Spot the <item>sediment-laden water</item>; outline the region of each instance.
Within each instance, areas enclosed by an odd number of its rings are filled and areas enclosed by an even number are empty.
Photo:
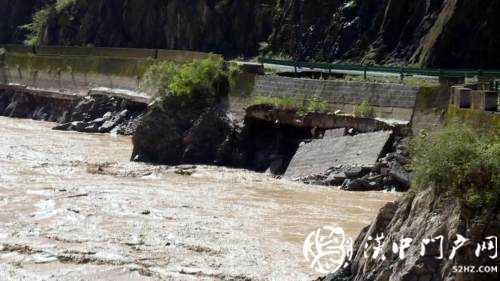
[[[352,238],[375,217],[377,211],[385,202],[395,200],[398,195],[379,192],[351,193],[323,187],[313,187],[274,179],[253,172],[215,167],[186,168],[183,175],[176,173],[179,169],[128,162],[132,150],[130,138],[113,136],[54,131],[50,129],[54,124],[28,120],[0,118],[0,280],[307,280],[319,275],[308,267],[302,256],[302,243],[308,233],[324,225],[341,226]]]

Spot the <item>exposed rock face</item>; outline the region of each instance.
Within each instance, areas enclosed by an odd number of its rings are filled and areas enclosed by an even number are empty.
[[[495,51],[500,45],[500,37],[496,32],[500,26],[496,12],[500,7],[499,1],[491,0],[477,2],[462,0],[438,0],[428,1],[406,0],[373,0],[367,1],[355,0],[315,1],[281,0],[225,1],[221,3],[205,0],[192,1],[188,4],[182,1],[79,1],[59,11],[54,10],[43,35],[43,44],[82,45],[184,49],[219,52],[229,54],[256,55],[258,50],[258,43],[266,40],[270,33],[270,50],[294,56],[300,59],[312,59],[325,61],[338,60],[347,60],[382,63],[416,63],[426,66],[455,67],[494,67],[499,64],[500,58]],[[51,1],[18,1],[0,0],[0,15],[7,20],[0,23],[0,42],[21,42],[25,34],[18,27],[29,22],[33,12]]]
[[[499,272],[486,274],[476,273],[453,273],[453,266],[478,266],[499,265],[499,258],[491,259],[492,251],[482,252],[479,258],[475,252],[478,244],[483,242],[488,236],[497,236],[500,231],[500,214],[498,206],[492,210],[480,210],[468,208],[454,196],[450,196],[431,188],[417,194],[410,193],[402,200],[395,204],[391,203],[382,209],[374,222],[362,231],[356,242],[352,263],[342,273],[318,279],[322,281],[351,281],[374,280],[378,281],[401,280],[410,280],[447,281],[456,280],[473,281],[477,280],[488,281],[499,280]],[[405,250],[406,258],[401,260],[397,254],[393,254],[393,243],[400,243],[402,238],[413,238],[410,249]],[[421,242],[425,239],[434,238],[443,235],[444,259],[436,259],[440,254],[439,243],[431,243],[426,249],[425,255],[421,255]],[[383,233],[385,237],[382,242],[382,252],[385,256],[386,260],[372,259],[376,243],[372,240]],[[453,244],[458,234],[470,240],[465,243],[463,247],[458,250],[454,258],[450,260]],[[365,245],[369,245],[366,251],[369,258],[365,258]]]
[[[0,43],[20,43],[24,41],[25,37],[25,31],[19,27],[30,22],[34,12],[42,7],[48,1],[44,0],[25,0],[21,1],[17,0],[0,0],[0,18],[2,19],[0,22]]]
[[[500,2],[493,0],[480,1],[454,0],[436,0],[428,1],[406,0],[351,0],[321,1],[279,0],[274,23],[274,31],[270,38],[270,50],[277,53],[282,52],[292,55],[301,60],[318,60],[322,61],[341,60],[382,63],[416,63],[423,66],[446,67],[496,67],[500,62],[500,57],[495,51],[500,45],[500,37],[496,31],[500,28],[500,21],[497,15],[500,8]]]
[[[189,96],[167,95],[156,100],[142,119],[133,137],[134,150],[132,156],[133,160],[173,165],[184,164],[215,164],[221,156],[219,151],[235,129],[235,124],[227,115],[225,105],[228,92],[228,84],[226,80],[214,82],[220,85],[213,88],[221,91],[216,94],[208,89],[195,89]]]
[[[132,135],[137,127],[139,121],[147,109],[147,104],[137,102],[123,98],[104,95],[90,95],[81,99],[71,111],[71,113],[66,122],[53,128],[57,130],[70,130],[82,132],[92,132],[107,133],[113,131],[123,135]]]
[[[258,43],[266,40],[271,30],[273,0],[238,0],[224,1],[202,0],[187,1],[171,0],[166,1],[158,0],[147,1],[137,0],[128,1],[114,0],[108,0],[88,1],[78,0],[63,9],[53,10],[43,37],[43,43],[53,45],[82,45],[91,44],[96,46],[119,47],[182,49],[217,52],[232,55],[256,55],[258,50]]]
[[[103,133],[107,133],[112,131],[124,135],[130,135],[134,133],[140,119],[147,109],[148,104],[130,98],[113,96],[108,94],[94,94],[82,97],[76,94],[47,91],[45,90],[28,88],[21,86],[4,86],[0,88],[0,115],[4,116],[20,118],[26,118],[61,123],[53,129],[62,130],[69,130],[82,132]]]
[[[42,44],[109,46],[107,47],[139,47],[212,51],[232,55],[257,55],[260,42],[269,41],[269,51],[292,56],[302,60],[317,60],[322,61],[345,60],[370,63],[408,63],[436,67],[459,67],[496,68],[500,63],[500,55],[496,51],[500,46],[500,20],[497,15],[500,8],[500,2],[493,0],[476,1],[464,0],[334,0],[330,1],[314,0],[245,0],[220,1],[206,0],[178,1],[105,0],[92,1],[76,0],[63,8],[53,9],[42,37]],[[55,0],[36,0],[22,1],[0,0],[0,27],[0,42],[22,42],[26,33],[19,26],[29,23],[33,12]]]

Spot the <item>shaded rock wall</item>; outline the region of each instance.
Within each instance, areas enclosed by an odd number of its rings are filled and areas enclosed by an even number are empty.
[[[270,38],[270,52],[289,54],[301,60],[318,60],[322,61],[345,60],[380,63],[406,63],[437,67],[472,67],[495,68],[500,64],[500,56],[495,51],[500,45],[500,36],[496,31],[500,26],[500,21],[497,17],[500,3],[494,0],[477,1],[461,0],[437,0],[427,1],[405,0],[349,0],[323,1],[279,0],[274,23],[274,31]]]
[[[271,22],[272,0],[232,0],[228,1],[196,0],[185,1],[171,0],[166,1],[158,0],[147,1],[137,0],[124,1],[120,0],[106,0],[90,1],[78,0],[73,4],[59,11],[53,11],[45,31],[42,37],[42,43],[52,45],[80,45],[91,44],[97,46],[118,47],[134,47],[195,50],[204,51],[210,51],[232,55],[256,55],[258,48],[258,42],[265,41],[271,29]]]
[[[0,43],[22,43],[25,39],[26,32],[19,27],[26,24],[31,21],[32,15],[35,11],[43,7],[43,5],[49,1],[43,0],[0,0]]]
[[[496,50],[500,47],[500,36],[497,31],[500,27],[499,11],[500,2],[493,0],[334,0],[330,1],[314,0],[231,0],[227,1],[199,0],[182,1],[101,0],[93,1],[77,0],[63,9],[53,9],[43,32],[41,43],[55,45],[88,45],[115,47],[133,47],[195,50],[220,52],[229,55],[251,56],[258,54],[260,42],[269,41],[268,51],[303,60],[333,61],[342,60],[361,62],[414,64],[435,67],[459,67],[494,68],[500,66],[500,56]],[[0,0],[0,26],[0,43],[24,41],[25,33],[19,26],[29,23],[33,12],[55,1],[51,0],[28,0],[22,1]]]

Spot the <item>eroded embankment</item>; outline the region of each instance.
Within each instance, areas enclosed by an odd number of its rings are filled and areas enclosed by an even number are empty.
[[[373,218],[376,211],[386,202],[394,200],[397,196],[391,193],[371,192],[359,194],[324,188],[312,188],[296,183],[280,181],[247,171],[207,166],[176,168],[128,162],[132,149],[130,137],[101,134],[84,134],[51,130],[53,123],[7,118],[0,118],[0,209],[0,275],[10,280],[69,280],[80,279],[141,280],[309,280],[317,276],[302,259],[302,243],[306,234],[324,225],[342,226],[352,238]]]
[[[119,134],[129,135],[133,134],[140,118],[147,109],[148,99],[131,92],[104,88],[94,88],[87,93],[61,92],[14,85],[5,85],[0,88],[0,115],[4,116],[56,122],[60,124],[54,129],[63,130],[70,130],[82,132],[96,132],[105,133],[113,131]]]
[[[189,98],[175,96],[165,97],[156,101],[149,107],[147,98],[128,91],[99,88],[91,89],[87,95],[51,91],[11,85],[1,88],[0,115],[58,122],[54,129],[94,133],[114,133],[133,136],[134,149],[131,160],[172,165],[187,164],[203,164],[242,168],[269,173],[279,176],[284,175],[293,159],[301,146],[308,142],[311,147],[319,139],[334,139],[333,143],[342,142],[352,145],[352,153],[342,160],[336,159],[324,159],[323,167],[312,173],[300,177],[292,176],[288,178],[316,184],[341,186],[350,190],[407,189],[409,182],[404,166],[409,162],[404,139],[411,132],[407,123],[396,124],[381,120],[323,113],[298,114],[297,110],[286,110],[267,105],[258,105],[247,108],[244,120],[235,119],[228,111],[226,98],[214,96],[201,92]],[[379,131],[391,132],[390,137],[378,145],[372,135],[368,134]],[[372,149],[363,153],[373,154],[373,160],[366,162],[356,160],[366,155],[358,155],[365,146]],[[336,139],[343,136],[354,136],[360,134],[367,135],[358,137],[366,139],[360,142],[350,138]],[[332,155],[343,151],[332,151]],[[310,166],[315,163],[303,163]],[[379,163],[374,162],[380,157]],[[293,163],[303,161],[299,159]]]

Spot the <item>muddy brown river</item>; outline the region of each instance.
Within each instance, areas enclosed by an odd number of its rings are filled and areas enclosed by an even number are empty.
[[[253,172],[225,168],[200,166],[195,168],[186,168],[185,173],[177,174],[178,168],[128,162],[132,148],[130,137],[53,131],[50,123],[0,117],[0,280],[291,280],[310,280],[320,275],[309,268],[302,255],[302,246],[305,236],[310,232],[325,225],[342,226],[349,236],[353,237],[374,218],[378,209],[386,203],[397,198],[397,194],[378,192],[352,193],[330,188],[309,186],[275,179]]]

